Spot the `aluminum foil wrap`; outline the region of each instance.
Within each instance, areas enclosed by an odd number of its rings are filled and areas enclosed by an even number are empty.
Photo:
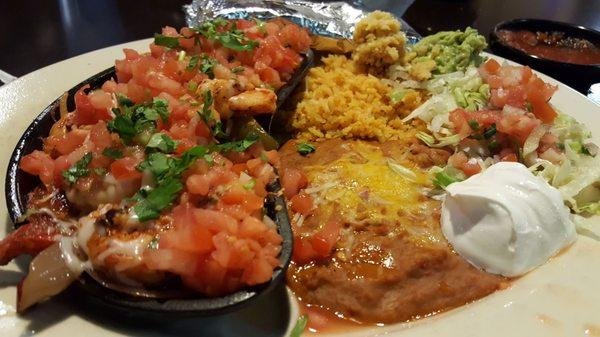
[[[355,24],[368,13],[360,1],[348,2],[337,1],[333,2],[321,2],[301,0],[284,1],[280,0],[194,0],[191,4],[184,6],[187,24],[192,27],[205,20],[220,17],[235,19],[245,19],[249,18],[266,19],[277,17],[284,17],[303,27],[307,28],[313,33],[338,38],[352,38]],[[400,18],[402,29],[406,34],[409,43],[414,43],[422,37],[404,21]]]

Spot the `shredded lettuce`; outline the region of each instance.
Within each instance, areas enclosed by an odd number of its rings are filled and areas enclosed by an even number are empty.
[[[426,122],[430,122],[436,115],[443,114],[447,114],[458,107],[453,97],[450,93],[442,93],[433,96],[420,106],[411,112],[408,116],[403,119],[404,123],[414,118],[418,118]]]
[[[565,157],[560,164],[554,163],[544,160],[538,159],[536,164],[530,167],[533,172],[547,180],[551,185],[560,191],[565,201],[575,212],[589,215],[600,214],[600,156],[596,157],[588,143],[591,133],[581,124],[571,117],[563,114],[559,114],[549,132],[558,138],[558,143],[563,145]]]
[[[426,123],[428,129],[433,134],[419,133],[417,137],[430,147],[442,147],[458,144],[461,140],[460,136],[453,134],[451,125],[449,119],[449,113],[458,108],[463,108],[470,111],[474,111],[479,110],[487,106],[490,95],[490,90],[488,85],[483,82],[476,67],[470,67],[463,71],[458,71],[446,74],[436,76],[424,83],[424,88],[433,93],[433,96],[403,119],[405,122],[417,117]]]
[[[387,160],[388,165],[392,171],[398,174],[406,179],[410,181],[414,181],[417,177],[416,173],[413,172],[413,171],[406,167],[399,164],[393,160],[389,158]]]
[[[551,133],[559,138],[559,143],[565,143],[566,141],[577,142],[582,144],[591,137],[591,132],[582,124],[578,122],[573,118],[567,115],[563,114],[559,114],[556,118],[553,125],[552,124]]]
[[[480,110],[486,106],[489,100],[490,96],[490,89],[487,84],[483,84],[475,91],[467,91],[459,87],[455,88],[452,92],[456,102],[461,107],[468,111],[475,111]]]
[[[439,137],[435,137],[431,135],[424,132],[418,132],[416,137],[423,141],[427,146],[437,148],[448,146],[452,146],[456,145],[460,142],[461,138],[459,135],[455,135],[444,137],[443,136]]]

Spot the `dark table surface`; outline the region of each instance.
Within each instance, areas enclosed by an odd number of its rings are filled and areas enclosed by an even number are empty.
[[[192,0],[80,0],[23,0],[19,1],[3,0],[0,5],[0,69],[16,76],[20,76],[55,62],[93,50],[129,41],[150,37],[163,26],[168,25],[177,27],[186,25],[182,5]],[[600,0],[418,0],[414,1],[390,0],[363,0],[368,9],[380,9],[390,11],[402,17],[420,33],[426,35],[442,30],[457,29],[473,26],[487,36],[494,25],[503,20],[518,18],[542,18],[573,23],[600,30]]]

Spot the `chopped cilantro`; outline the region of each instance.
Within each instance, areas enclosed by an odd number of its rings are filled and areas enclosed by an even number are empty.
[[[305,156],[315,151],[316,150],[314,146],[308,143],[304,142],[297,145],[297,150],[301,155]]]
[[[172,166],[174,166],[177,158],[171,157],[159,152],[155,152],[148,155],[144,161],[137,165],[136,169],[139,171],[143,171],[148,170],[152,173],[156,181],[159,182],[167,175]]]
[[[215,65],[218,64],[217,60],[203,53],[199,70],[203,73],[207,74],[212,80],[214,77],[214,72],[213,70]]]
[[[194,92],[195,92],[198,87],[198,84],[194,82],[189,82],[188,85],[188,90]]]
[[[140,221],[145,221],[158,218],[160,214],[160,212],[172,206],[173,201],[179,192],[183,189],[183,185],[178,179],[170,178],[157,186],[156,188],[148,190],[142,189],[132,198],[138,202],[133,208]]]
[[[92,159],[92,153],[87,153],[78,161],[68,169],[62,171],[62,175],[65,180],[70,184],[74,184],[79,178],[87,176],[90,174],[90,169],[89,171],[88,166]]]
[[[242,31],[238,30],[236,24],[232,23],[228,30],[223,28],[229,23],[225,20],[219,19],[206,21],[196,29],[197,32],[207,38],[219,42],[223,47],[237,51],[245,51],[254,49],[259,45],[258,41],[252,40],[247,38]]]
[[[119,149],[113,148],[105,148],[102,153],[103,155],[112,159],[118,159],[123,157],[123,151]]]
[[[468,123],[470,127],[473,131],[479,131],[480,129],[480,127],[477,121],[475,120],[469,120]]]
[[[191,57],[190,61],[186,69],[187,71],[191,71],[195,69],[200,63],[199,71],[208,75],[212,80],[214,77],[214,70],[213,72],[214,66],[219,63],[217,60],[211,57],[204,53],[201,57],[197,55]]]
[[[211,91],[207,89],[203,94],[203,106],[202,110],[198,111],[197,113],[211,130],[212,134],[218,139],[223,139],[227,137],[227,133],[223,131],[222,126],[222,122],[215,119],[212,108],[213,102],[214,102]]]
[[[131,118],[127,118],[125,115],[117,114],[117,111],[121,111],[118,109],[113,109],[116,115],[114,119],[108,122],[107,126],[111,132],[118,133],[120,138],[127,143],[131,141],[135,137],[136,133],[136,125]]]
[[[134,209],[140,220],[145,221],[158,218],[161,211],[171,206],[178,194],[184,188],[180,181],[181,176],[196,160],[201,158],[212,164],[214,160],[210,154],[211,152],[244,151],[258,141],[259,136],[251,134],[244,140],[227,143],[193,147],[183,153],[180,158],[160,152],[153,152],[148,155],[146,159],[135,168],[140,171],[149,170],[153,175],[156,186],[154,189],[142,189],[131,199],[137,202]]]
[[[213,101],[212,92],[208,89],[204,91],[203,96],[203,106],[202,110],[198,112],[200,116],[207,124],[214,119],[212,109]]]
[[[160,117],[165,123],[168,119],[169,113],[167,107],[167,101],[163,99],[155,98],[152,103],[144,103],[131,106],[125,106],[113,109],[113,111],[116,115],[114,119],[108,122],[108,128],[111,132],[119,134],[119,137],[127,144],[133,141],[140,144],[145,145],[149,139],[156,127],[156,122]]]
[[[494,124],[491,125],[491,126],[484,131],[483,136],[487,139],[491,138],[493,136],[497,133],[496,125]]]
[[[245,71],[246,68],[242,66],[238,66],[231,69],[231,71],[235,74],[237,74]]]
[[[230,152],[228,151],[242,152],[246,150],[254,144],[259,140],[259,136],[254,133],[250,133],[245,139],[238,141],[213,145],[212,150],[219,152]]]
[[[134,105],[133,101],[124,95],[120,94],[117,94],[117,100],[119,105],[129,107]]]
[[[261,20],[257,18],[253,18],[253,20],[256,24],[257,28],[259,32],[266,35],[267,34],[266,25],[265,21]]]
[[[532,112],[533,111],[533,107],[531,103],[530,102],[526,102],[525,105],[525,107],[528,112]]]
[[[179,46],[179,37],[173,37],[167,36],[160,34],[155,34],[154,37],[154,43],[159,46],[162,46],[170,48],[175,48]]]
[[[195,55],[191,57],[187,67],[186,68],[187,71],[192,71],[197,65],[199,61],[199,56],[197,55]]]
[[[158,150],[164,153],[170,153],[174,152],[177,146],[177,142],[165,134],[163,133],[154,133],[151,137],[146,146],[146,151]]]

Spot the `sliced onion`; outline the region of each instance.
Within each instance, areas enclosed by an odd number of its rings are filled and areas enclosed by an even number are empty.
[[[72,271],[63,255],[60,242],[56,242],[37,255],[31,262],[28,274],[21,282],[18,287],[17,304],[17,310],[20,314],[36,303],[43,301],[61,292],[65,289],[75,280],[79,277],[82,271]]]

